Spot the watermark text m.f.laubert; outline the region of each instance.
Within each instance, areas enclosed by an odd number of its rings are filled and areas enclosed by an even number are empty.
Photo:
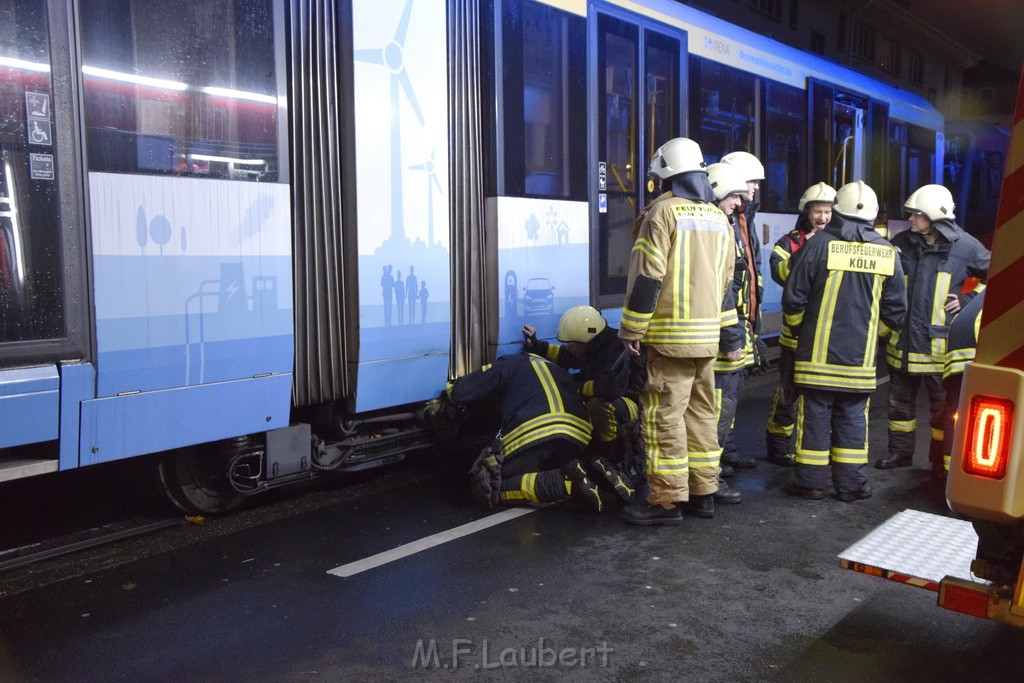
[[[443,641],[439,643],[436,639],[420,639],[416,641],[410,667],[415,668],[454,669],[462,667],[472,667],[478,669],[513,668],[572,668],[605,667],[609,666],[609,657],[615,651],[605,642],[595,645],[556,647],[547,642],[543,637],[528,645],[502,647],[486,639],[478,640],[455,638],[449,642]]]

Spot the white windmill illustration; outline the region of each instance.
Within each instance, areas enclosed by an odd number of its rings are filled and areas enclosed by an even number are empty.
[[[390,72],[390,100],[391,112],[390,121],[391,143],[391,196],[392,226],[391,239],[397,242],[405,239],[402,186],[403,167],[402,162],[399,89],[404,90],[405,98],[422,127],[425,122],[405,67],[405,58],[404,47],[413,4],[413,0],[407,0],[403,12],[392,41],[382,48],[362,49],[353,51],[356,61],[386,66]]]
[[[442,189],[436,173],[436,168],[434,162],[436,150],[432,150],[429,160],[423,163],[410,166],[410,170],[421,170],[426,172],[427,180],[428,216],[428,246],[434,244],[434,207],[433,198],[435,186],[438,193],[442,193]]]

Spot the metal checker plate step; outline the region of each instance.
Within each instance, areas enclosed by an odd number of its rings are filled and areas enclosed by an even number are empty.
[[[975,558],[978,539],[971,522],[912,510],[906,510],[895,515],[838,556],[842,567],[875,575],[937,591],[939,582],[948,575],[971,581],[979,581],[972,576],[970,565]]]

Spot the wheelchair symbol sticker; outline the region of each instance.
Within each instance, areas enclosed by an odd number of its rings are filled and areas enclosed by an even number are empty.
[[[28,120],[28,144],[52,146],[52,140],[51,125],[49,120],[37,119],[32,118]]]

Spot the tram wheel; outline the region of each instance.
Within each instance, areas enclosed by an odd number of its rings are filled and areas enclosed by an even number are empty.
[[[224,514],[236,508],[244,502],[246,496],[232,488],[227,476],[227,455],[222,448],[211,446],[196,446],[177,450],[166,454],[159,461],[159,475],[166,495],[175,506],[188,514]]]

